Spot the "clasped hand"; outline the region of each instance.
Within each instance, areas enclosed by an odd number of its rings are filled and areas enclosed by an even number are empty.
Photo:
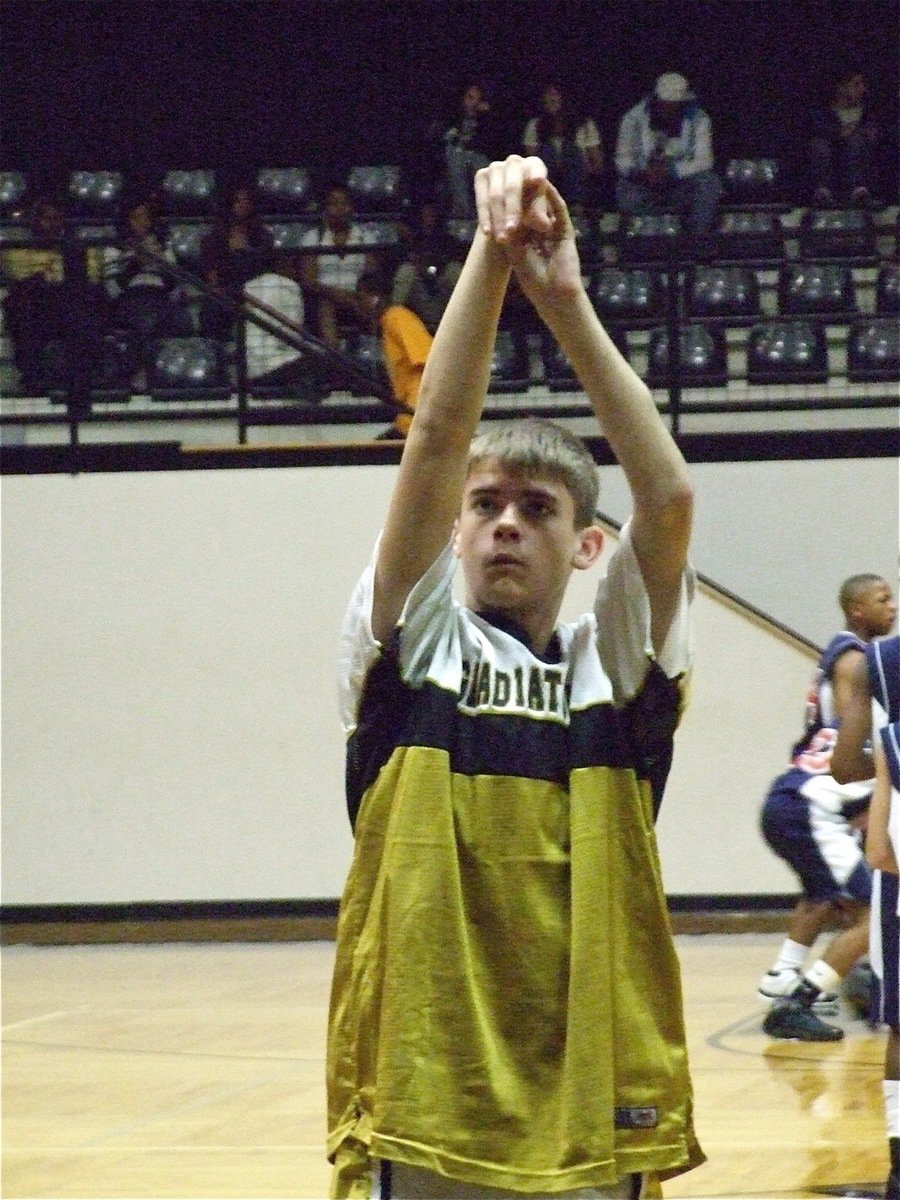
[[[484,234],[504,250],[524,292],[532,299],[572,295],[582,287],[580,266],[573,225],[565,202],[548,178],[545,164],[540,158],[512,155],[477,171],[475,178],[475,190],[479,227]]]

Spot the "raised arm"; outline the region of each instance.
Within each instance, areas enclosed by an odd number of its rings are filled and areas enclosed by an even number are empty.
[[[583,286],[572,224],[561,196],[549,182],[543,188],[550,220],[546,232],[532,227],[518,230],[517,189],[509,187],[510,161],[491,165],[489,205],[494,228],[501,231],[505,220],[513,223],[504,243],[522,288],[560,344],[587,393],[603,433],[625,473],[633,498],[632,539],[651,603],[653,648],[660,653],[678,600],[692,523],[693,492],[685,461],[659,415],[649,390],[622,356],[603,327]]]
[[[423,373],[415,416],[408,433],[378,553],[373,608],[373,634],[383,642],[396,624],[410,590],[447,543],[459,511],[466,471],[469,445],[479,422],[488,385],[497,327],[510,270],[504,254],[493,238],[478,230],[460,276],[438,328]]]

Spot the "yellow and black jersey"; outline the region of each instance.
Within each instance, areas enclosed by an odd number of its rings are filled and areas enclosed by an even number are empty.
[[[342,708],[348,735],[347,788],[356,849],[341,907],[328,1043],[329,1154],[338,1164],[336,1195],[353,1195],[351,1178],[364,1179],[370,1156],[409,1163],[482,1186],[551,1193],[612,1183],[630,1172],[680,1173],[703,1159],[693,1134],[678,966],[671,939],[653,828],[654,798],[661,794],[689,666],[687,613],[692,583],[688,575],[664,653],[652,661],[649,606],[626,527],[592,613],[558,628],[548,653],[536,658],[515,629],[457,604],[451,595],[455,561],[449,548],[413,590],[391,643],[380,647],[371,635],[372,566],[364,575],[349,606],[342,644]]]

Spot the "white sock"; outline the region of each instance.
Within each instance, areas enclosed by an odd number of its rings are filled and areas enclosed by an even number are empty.
[[[776,960],[771,969],[773,972],[785,969],[801,970],[810,948],[787,937],[783,943]]]
[[[900,1080],[886,1079],[882,1083],[887,1132],[889,1138],[900,1137]]]
[[[835,970],[820,958],[805,973],[805,978],[822,993],[834,992],[841,977]]]

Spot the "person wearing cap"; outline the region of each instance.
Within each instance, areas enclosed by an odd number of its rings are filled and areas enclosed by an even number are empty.
[[[616,200],[620,212],[629,214],[659,211],[675,211],[681,216],[685,232],[692,234],[709,232],[714,226],[722,186],[713,166],[712,129],[710,117],[700,106],[685,76],[669,71],[657,78],[653,91],[625,113],[620,124],[615,152]]]

